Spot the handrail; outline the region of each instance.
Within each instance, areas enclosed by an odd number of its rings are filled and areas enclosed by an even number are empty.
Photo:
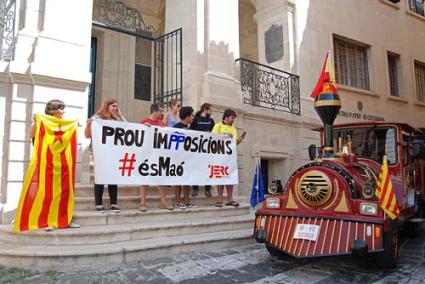
[[[235,62],[242,61],[250,62],[250,63],[264,67],[265,67],[269,69],[281,72],[291,76],[294,76],[299,78],[299,75],[297,75],[281,70],[264,64],[251,60],[244,58],[239,58],[235,60]]]

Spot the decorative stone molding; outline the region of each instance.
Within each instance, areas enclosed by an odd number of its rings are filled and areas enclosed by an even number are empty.
[[[40,75],[15,73],[11,72],[6,73],[4,72],[0,72],[0,82],[8,83],[23,84],[36,85],[40,85],[57,88],[73,90],[78,91],[85,91],[90,82],[88,81],[82,81],[72,80],[54,77]]]
[[[141,12],[134,8],[128,6],[123,2],[115,0],[95,0],[94,4],[93,15],[93,19],[97,21],[117,27],[125,29],[136,32],[141,32],[150,34],[155,36],[159,35],[158,31],[151,25],[147,25],[144,20],[142,16]]]

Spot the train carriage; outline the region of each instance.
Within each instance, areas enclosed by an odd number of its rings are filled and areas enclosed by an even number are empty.
[[[315,106],[325,126],[321,129],[321,147],[310,146],[309,151],[312,161],[296,170],[289,179],[281,192],[274,192],[276,188],[271,187],[271,193],[267,195],[262,208],[257,210],[254,232],[255,239],[261,243],[265,243],[267,250],[273,255],[288,254],[298,258],[340,255],[362,255],[373,253],[379,264],[386,267],[394,267],[397,263],[399,239],[399,229],[403,228],[413,234],[422,218],[424,189],[424,132],[403,123],[375,122],[361,122],[334,126],[333,122],[340,107],[340,102],[337,94],[322,93],[315,102]],[[388,162],[388,171],[391,178],[393,191],[400,213],[396,219],[392,220],[381,207],[375,194],[384,154]]]

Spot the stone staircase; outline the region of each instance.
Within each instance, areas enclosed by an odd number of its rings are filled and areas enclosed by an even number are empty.
[[[32,267],[39,270],[72,270],[81,266],[125,263],[188,251],[205,251],[244,245],[253,243],[252,234],[254,223],[254,216],[246,202],[242,202],[238,208],[228,207],[218,208],[214,206],[216,198],[205,198],[203,189],[200,190],[199,196],[191,199],[198,207],[182,210],[177,208],[172,211],[157,208],[159,201],[159,196],[156,189],[151,189],[148,196],[148,212],[137,211],[140,201],[138,187],[130,186],[123,186],[118,188],[118,203],[121,209],[120,214],[109,211],[102,213],[94,210],[93,185],[77,185],[74,216],[73,221],[81,225],[81,228],[56,230],[49,232],[42,230],[18,233],[11,233],[12,225],[0,225],[0,265],[20,267]],[[171,188],[167,188],[167,197],[169,201],[173,201],[174,192]],[[109,209],[109,197],[105,187],[105,207]],[[213,196],[218,195],[213,190]]]

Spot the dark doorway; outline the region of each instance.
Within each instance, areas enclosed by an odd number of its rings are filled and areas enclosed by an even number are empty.
[[[264,159],[261,159],[261,168],[264,185],[264,188],[268,188],[269,181],[268,180],[268,175],[269,165],[268,160]]]
[[[151,100],[151,90],[150,86],[153,86],[153,99],[152,101],[166,106],[169,101],[173,99],[182,102],[183,98],[182,89],[183,72],[182,63],[182,29],[178,29],[162,36],[157,36],[150,34],[128,30],[97,21],[93,21],[93,26],[104,29],[136,37],[138,39],[149,40],[153,45],[153,56],[151,64],[147,65],[136,64],[135,69],[135,89],[134,98],[140,100]],[[97,46],[97,40],[93,36],[92,40],[90,64],[90,70],[92,73],[92,83],[89,90],[89,116],[94,113],[95,91],[95,81]],[[151,71],[151,75],[146,73]]]
[[[89,117],[93,116],[95,109],[94,111],[95,103],[95,87],[96,69],[97,49],[97,38],[92,36],[91,40],[90,59],[90,66],[91,78],[91,82],[89,86],[88,99],[88,117]]]

